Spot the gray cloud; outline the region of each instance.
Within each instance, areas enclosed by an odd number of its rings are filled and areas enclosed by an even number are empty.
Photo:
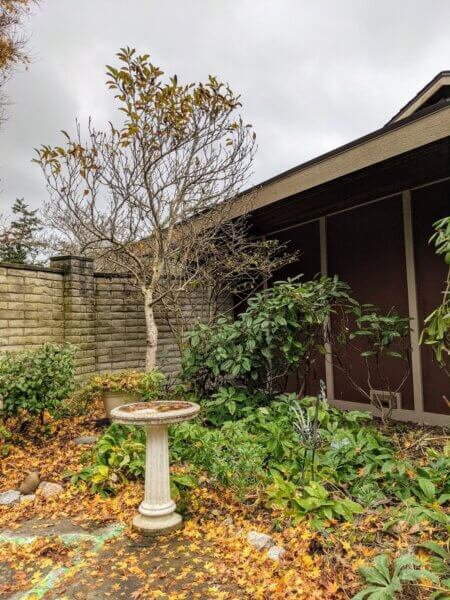
[[[0,211],[7,209],[15,197],[23,195],[32,206],[39,206],[47,194],[38,168],[31,163],[33,148],[42,143],[57,143],[60,129],[73,129],[75,118],[85,121],[91,114],[98,124],[116,118],[110,93],[104,86],[105,64],[114,62],[114,55],[121,46],[130,45],[147,52],[168,74],[177,73],[182,80],[201,80],[213,72],[242,94],[244,118],[255,126],[259,147],[252,184],[258,182],[381,126],[438,71],[450,67],[450,3],[445,0],[314,0],[157,0],[44,0],[40,8],[29,20],[27,27],[34,62],[27,71],[16,75],[6,88],[11,99],[10,118],[0,132]]]

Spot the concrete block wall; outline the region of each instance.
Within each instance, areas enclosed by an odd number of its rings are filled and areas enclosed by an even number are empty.
[[[59,343],[64,342],[64,276],[62,271],[57,269],[48,269],[19,265],[8,265],[0,263],[0,350],[16,350],[40,345],[45,341]]]
[[[76,356],[76,366],[78,375],[87,375],[96,372],[96,333],[95,310],[95,291],[93,261],[85,257],[67,256],[53,257],[50,262],[51,267],[64,272],[63,301],[64,341],[75,345],[78,349]]]
[[[129,276],[118,274],[95,273],[91,258],[73,256],[60,256],[51,259],[50,268],[21,265],[0,264],[0,351],[15,350],[37,346],[45,342],[61,343],[66,342],[74,344],[78,349],[76,356],[76,367],[78,376],[88,376],[97,372],[114,371],[126,369],[143,369],[145,365],[145,322],[142,297],[139,290],[133,286]],[[179,368],[180,358],[177,344],[162,307],[157,307],[155,313],[159,336],[158,365],[168,375],[175,374]],[[205,318],[206,309],[202,293],[190,293],[181,299],[181,309],[185,319],[192,324]]]
[[[100,372],[127,369],[140,369],[145,367],[145,344],[146,338],[145,319],[142,295],[126,275],[94,273],[95,282],[96,322],[96,370]],[[167,318],[161,306],[156,305],[155,310],[155,317],[158,330],[158,346],[157,361],[162,371],[169,375],[175,374],[179,370],[180,358],[179,349]],[[180,299],[183,316],[186,322],[193,324],[203,318],[206,313],[202,294],[187,294]]]
[[[145,365],[145,321],[141,294],[131,283],[129,277],[113,274],[95,273],[95,291],[96,345],[96,364],[98,372],[126,369],[143,369]]]

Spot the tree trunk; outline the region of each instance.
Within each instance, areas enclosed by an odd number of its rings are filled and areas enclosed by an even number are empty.
[[[158,342],[158,331],[154,316],[153,303],[153,292],[146,290],[144,293],[144,308],[146,324],[146,369],[148,370],[153,369],[156,365],[156,357]]]

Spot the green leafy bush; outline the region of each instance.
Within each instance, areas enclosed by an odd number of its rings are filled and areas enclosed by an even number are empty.
[[[116,493],[120,485],[129,481],[144,477],[145,467],[145,432],[143,428],[113,424],[107,429],[94,448],[85,467],[79,473],[68,473],[72,483],[77,484],[84,482],[93,493],[98,493],[104,497]],[[171,489],[172,495],[177,501],[181,498],[184,491],[197,485],[195,473],[188,469],[180,473],[171,474]]]
[[[211,325],[199,324],[188,335],[187,346],[182,358],[182,377],[202,396],[208,396],[222,386],[229,385],[242,389],[246,388],[248,394],[259,393],[259,400],[268,403],[273,397],[274,392],[283,390],[288,374],[296,370],[300,378],[306,382],[308,372],[324,349],[323,328],[335,305],[347,298],[347,286],[336,278],[322,278],[300,283],[294,280],[276,283],[273,287],[257,294],[248,301],[248,308],[233,322],[225,318],[220,318]]]
[[[75,386],[74,373],[74,348],[66,345],[45,344],[37,348],[14,352],[6,352],[0,359],[0,396],[3,401],[3,410],[6,415],[17,415],[22,412],[33,417],[38,417],[43,421],[44,411],[55,414],[62,402],[73,390]]]
[[[206,472],[209,476],[212,484],[231,488],[241,497],[250,491],[258,488],[265,476],[262,466],[265,459],[265,451],[247,431],[242,423],[228,423],[220,429],[209,429],[197,423],[186,422],[172,427],[170,445],[172,462],[186,464]],[[71,474],[72,483],[86,482],[92,491],[107,495],[115,493],[119,486],[126,481],[138,478],[143,478],[145,469],[145,431],[141,428],[113,424],[107,429],[94,448],[86,466],[79,473]],[[187,481],[186,476],[179,475],[174,481],[187,487],[192,481],[192,473]]]
[[[211,399],[205,400],[202,404],[202,414],[204,421],[215,426],[220,426],[226,421],[239,419],[243,417],[249,408],[255,407],[257,403],[255,396],[249,396],[245,389],[239,389],[233,386],[221,386],[211,395]]]

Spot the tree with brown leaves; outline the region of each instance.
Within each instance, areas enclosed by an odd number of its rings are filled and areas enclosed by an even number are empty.
[[[149,369],[155,365],[158,336],[153,307],[165,299],[176,298],[194,285],[208,285],[205,264],[223,244],[223,231],[232,215],[233,201],[249,174],[255,150],[255,135],[239,114],[240,100],[227,85],[210,76],[204,84],[180,84],[176,76],[165,79],[161,70],[151,62],[148,55],[138,55],[134,49],[124,48],[118,54],[120,67],[108,67],[108,86],[114,93],[125,120],[118,126],[111,123],[104,131],[98,131],[90,120],[87,129],[87,139],[83,139],[79,124],[75,138],[64,132],[65,144],[57,147],[41,146],[36,160],[43,170],[51,197],[44,214],[65,239],[84,238],[84,251],[94,252],[97,257],[106,256],[109,263],[132,275],[144,298],[147,335],[146,365]],[[222,247],[224,259],[230,250]]]
[[[25,37],[23,33],[22,24],[24,16],[29,12],[32,5],[36,4],[35,0],[0,0],[0,91],[14,70],[21,65],[25,65],[30,61],[25,48]],[[0,97],[0,110],[4,107],[5,100]]]

